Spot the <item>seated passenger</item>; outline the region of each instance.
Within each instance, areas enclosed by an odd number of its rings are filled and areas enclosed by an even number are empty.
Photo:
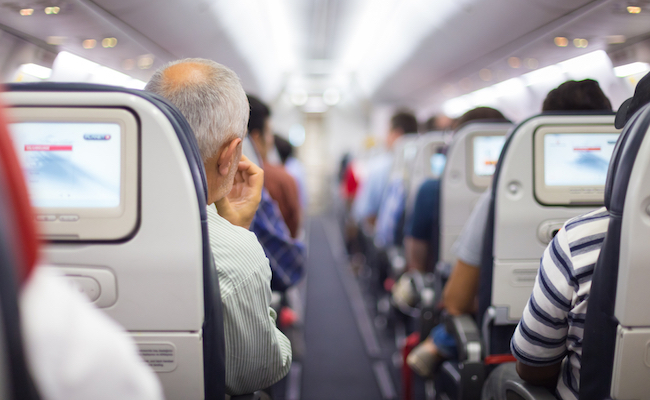
[[[609,211],[603,207],[592,212],[567,221],[545,250],[531,296],[511,341],[511,351],[517,360],[516,369],[521,378],[534,385],[543,385],[555,390],[555,396],[564,399],[577,399],[579,390],[584,321],[587,310],[593,270],[598,259],[608,227]],[[641,107],[650,102],[650,73],[639,81],[629,108],[620,107],[616,128],[621,128]]]
[[[457,315],[473,313],[475,309],[478,290],[482,249],[489,211],[491,188],[487,189],[479,199],[453,248],[458,259],[444,289],[443,298],[444,307],[450,315]],[[589,79],[581,81],[567,81],[549,93],[543,105],[543,112],[554,111],[562,111],[561,107],[566,107],[572,110],[592,110],[611,111],[611,104],[596,81]],[[413,350],[409,364],[416,372],[428,375],[432,370],[434,363],[444,358],[455,357],[456,353],[456,342],[442,324],[434,328],[431,335]]]
[[[269,306],[271,298],[269,262],[255,235],[248,230],[259,204],[264,177],[262,170],[242,155],[242,139],[246,136],[249,105],[238,77],[229,69],[215,62],[202,59],[185,59],[168,64],[157,71],[146,86],[146,90],[159,94],[178,107],[193,129],[205,167],[208,190],[207,208],[210,242],[219,279],[223,308],[226,354],[226,393],[233,395],[253,392],[270,386],[286,375],[291,365],[291,347],[289,341],[276,327],[276,313]]]
[[[307,197],[307,187],[305,169],[303,165],[294,155],[294,147],[290,142],[279,135],[275,134],[274,137],[274,142],[275,146],[278,151],[282,164],[286,170],[295,180],[298,186],[299,197],[301,206],[304,211],[308,204]]]
[[[352,208],[352,214],[357,224],[367,223],[371,226],[374,227],[382,201],[383,196],[387,186],[390,172],[393,161],[393,157],[391,149],[396,140],[404,134],[413,134],[417,133],[418,125],[416,118],[409,112],[401,111],[392,116],[390,123],[390,128],[386,141],[386,151],[374,157],[369,163],[368,167],[369,175],[361,184],[360,188],[355,198]]]
[[[438,260],[437,249],[431,249],[429,245],[433,241],[437,242],[438,238],[432,236],[437,236],[438,232],[433,229],[439,225],[439,179],[429,179],[422,184],[418,190],[413,211],[407,218],[405,229],[404,247],[408,270],[424,273],[427,265],[427,261],[431,259]],[[454,122],[455,129],[469,122],[479,120],[500,122],[508,120],[498,110],[487,107],[480,107],[467,112]]]
[[[283,166],[270,163],[267,156],[273,145],[273,135],[270,123],[270,109],[258,99],[248,94],[248,98],[250,105],[250,115],[248,123],[248,133],[263,163],[264,175],[264,185],[273,199],[277,202],[285,222],[293,238],[297,237],[300,224],[300,219],[301,211],[297,183],[288,173]]]

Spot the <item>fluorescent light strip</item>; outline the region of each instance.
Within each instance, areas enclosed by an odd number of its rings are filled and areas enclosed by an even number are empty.
[[[85,82],[119,86],[137,89],[143,89],[147,82],[145,82],[113,69],[93,62],[84,58],[62,50],[57,56],[54,63],[52,81]]]
[[[52,69],[32,63],[27,63],[29,64],[24,64],[20,66],[20,70],[24,73],[28,74],[40,79],[44,80],[50,77],[52,73]]]
[[[641,62],[637,62],[615,67],[614,70],[614,74],[618,77],[625,77],[638,74],[643,73],[650,71],[650,64]]]
[[[443,111],[450,117],[456,117],[473,108],[481,106],[489,106],[495,103],[498,98],[514,95],[529,87],[550,82],[571,79],[572,74],[579,74],[585,70],[610,60],[603,50],[599,50],[530,72],[519,77],[510,79],[488,87],[443,102]],[[613,69],[616,76],[628,76],[650,70],[650,65],[643,63],[634,63]],[[618,75],[624,73],[628,75]]]

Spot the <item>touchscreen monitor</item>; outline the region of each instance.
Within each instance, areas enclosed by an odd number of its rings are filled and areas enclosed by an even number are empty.
[[[505,141],[505,136],[475,136],[473,140],[473,156],[474,174],[477,176],[490,176],[494,174],[495,168]]]
[[[467,149],[467,170],[466,174],[469,186],[475,190],[482,191],[486,189],[490,184],[502,149],[505,142],[505,132],[476,131],[469,136],[466,143]]]
[[[41,234],[50,240],[78,241],[82,240],[119,240],[133,232],[137,225],[138,213],[138,155],[139,131],[137,121],[132,113],[122,108],[93,107],[15,107],[10,110],[13,122],[10,127],[13,143],[23,170]]]
[[[13,139],[16,152],[21,162],[30,193],[33,205],[40,208],[114,208],[120,206],[121,156],[121,132],[119,124],[113,123],[78,122],[21,122],[12,124]]]
[[[609,164],[619,133],[613,126],[605,125],[583,126],[566,126],[540,127],[535,134],[535,196],[542,204],[553,205],[603,204],[604,188]]]
[[[430,158],[430,166],[432,175],[437,179],[442,175],[446,162],[446,156],[441,153],[435,153]]]

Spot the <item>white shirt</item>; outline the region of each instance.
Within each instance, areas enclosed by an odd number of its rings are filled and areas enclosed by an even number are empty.
[[[89,303],[86,297],[76,291],[69,285],[51,267],[38,267],[20,295],[20,308],[26,356],[36,385],[43,400],[115,400],[154,400],[163,399],[162,389],[156,375],[141,359],[134,344],[119,325]]]
[[[291,344],[284,334],[277,329],[275,321],[277,313],[270,307],[271,297],[271,271],[268,260],[254,233],[230,223],[219,215],[214,206],[207,206],[210,243],[219,279],[223,308],[225,338],[226,386],[226,393],[233,395],[248,393],[269,387],[287,374],[291,365]]]

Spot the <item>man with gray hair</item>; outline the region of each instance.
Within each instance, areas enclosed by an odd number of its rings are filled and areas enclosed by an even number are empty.
[[[232,395],[248,393],[269,387],[287,374],[291,364],[291,346],[289,340],[275,327],[276,312],[270,307],[271,295],[269,262],[254,233],[248,230],[259,204],[264,179],[262,170],[242,155],[242,139],[246,136],[249,111],[249,105],[244,91],[236,74],[218,63],[202,59],[186,59],[170,63],[157,71],[144,89],[162,96],[178,107],[194,131],[205,168],[208,190],[208,225],[210,242],[219,279],[223,308],[226,354],[226,392]]]

